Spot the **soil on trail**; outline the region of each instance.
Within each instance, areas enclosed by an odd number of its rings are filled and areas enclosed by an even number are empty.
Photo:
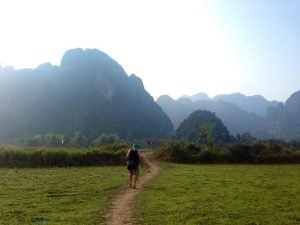
[[[145,161],[149,166],[148,172],[143,176],[139,178],[137,185],[137,189],[129,188],[126,189],[121,191],[116,197],[113,201],[112,203],[110,212],[105,216],[105,224],[108,225],[132,225],[133,223],[133,215],[134,201],[136,197],[141,190],[145,183],[146,183],[153,178],[158,174],[160,168],[159,167],[152,158],[147,156],[147,154],[142,154],[143,156]]]

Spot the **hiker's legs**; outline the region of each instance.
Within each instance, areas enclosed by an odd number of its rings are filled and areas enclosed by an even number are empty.
[[[134,187],[132,188],[136,188],[137,181],[139,172],[139,170],[140,169],[136,168],[133,170],[129,170],[129,188]]]
[[[135,173],[136,176],[137,181],[139,177],[139,165],[136,170],[136,175]]]
[[[134,184],[133,182],[133,188],[136,188],[137,180],[138,182],[139,172],[139,168],[138,166],[134,172],[134,179],[133,177],[134,181],[133,179]]]
[[[136,188],[137,179],[138,179],[137,175],[135,173],[133,180],[134,178],[133,183],[133,188]]]
[[[130,172],[129,177],[129,186],[131,189],[132,185],[132,178],[133,176]]]

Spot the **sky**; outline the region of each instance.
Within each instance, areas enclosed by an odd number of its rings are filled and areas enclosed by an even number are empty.
[[[96,48],[106,53],[122,65],[128,75],[134,73],[143,80],[145,88],[155,99],[163,94],[167,94],[176,99],[185,94],[190,95],[200,92],[204,92],[213,97],[218,94],[226,94],[238,92],[248,95],[260,94],[269,100],[285,101],[294,92],[300,90],[300,0],[150,0],[4,0],[0,0],[0,63],[2,67],[10,65],[17,69],[26,68],[35,68],[40,64],[48,62],[58,66],[65,51],[74,48]]]

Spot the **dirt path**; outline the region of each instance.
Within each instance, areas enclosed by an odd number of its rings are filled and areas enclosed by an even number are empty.
[[[146,183],[156,176],[158,173],[160,168],[151,157],[148,157],[147,154],[142,153],[146,163],[149,165],[149,169],[147,173],[139,179],[137,185],[137,189],[128,188],[120,192],[117,196],[112,203],[110,212],[105,216],[105,224],[108,225],[132,225],[133,223],[133,214],[134,200],[141,190],[145,183]]]

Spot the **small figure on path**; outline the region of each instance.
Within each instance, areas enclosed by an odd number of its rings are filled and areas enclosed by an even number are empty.
[[[139,174],[139,166],[140,164],[142,168],[143,166],[143,159],[139,152],[137,148],[137,144],[133,144],[132,148],[130,149],[129,150],[126,155],[127,163],[127,168],[130,174],[129,175],[129,188],[135,188],[136,190],[136,185]]]

